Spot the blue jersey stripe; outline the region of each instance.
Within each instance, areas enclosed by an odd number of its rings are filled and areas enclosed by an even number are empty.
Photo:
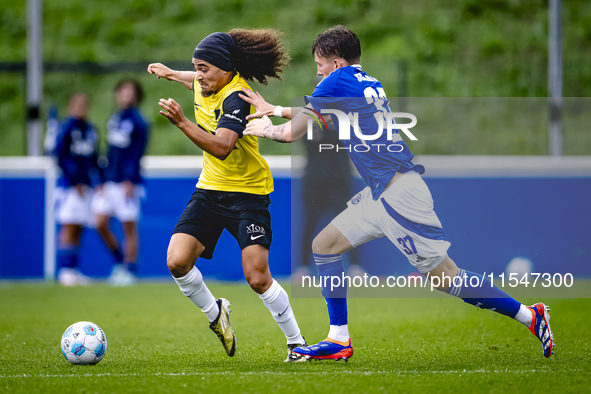
[[[405,218],[397,212],[386,202],[384,198],[380,198],[386,210],[391,217],[403,227],[408,230],[416,234],[428,239],[437,240],[445,240],[445,236],[443,228],[440,228],[432,226],[417,223],[409,220]]]

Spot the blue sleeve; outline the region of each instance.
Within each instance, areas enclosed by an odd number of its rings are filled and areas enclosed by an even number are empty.
[[[239,97],[240,91],[234,92],[224,99],[223,106],[223,112],[218,123],[218,128],[227,128],[237,133],[241,137],[243,136],[243,132],[248,122],[246,118],[250,113],[251,105],[243,100]]]
[[[323,109],[339,109],[342,105],[343,98],[339,97],[338,81],[339,77],[337,74],[331,74],[320,82],[316,87],[312,95],[304,97],[306,104],[310,104],[314,110],[319,112]]]
[[[64,176],[70,185],[76,185],[78,182],[78,167],[69,149],[71,141],[71,121],[66,121],[62,126],[57,137],[55,152],[58,160],[58,164],[62,171]]]
[[[147,144],[149,128],[146,122],[142,119],[139,113],[133,120],[134,125],[131,146],[126,153],[125,157],[125,161],[122,167],[123,179],[132,181],[134,183],[140,182],[139,176],[140,170],[140,160],[144,153]]]

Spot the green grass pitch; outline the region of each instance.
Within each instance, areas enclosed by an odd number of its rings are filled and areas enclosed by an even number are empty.
[[[552,326],[556,341],[556,354],[549,359],[543,357],[540,343],[528,330],[515,321],[489,311],[480,310],[454,299],[352,299],[349,304],[350,326],[355,354],[349,362],[284,363],[286,349],[284,337],[262,302],[246,285],[210,284],[214,296],[228,298],[232,303],[231,321],[238,339],[237,354],[232,358],[227,357],[216,337],[209,329],[205,316],[185,298],[172,281],[165,283],[148,283],[129,288],[110,288],[101,284],[86,288],[62,288],[37,284],[0,283],[0,393],[63,392],[105,393],[124,392],[265,392],[396,392],[515,393],[588,392],[591,381],[589,346],[591,299],[541,299],[552,307]],[[82,320],[93,321],[103,328],[108,338],[108,349],[102,362],[94,366],[71,366],[61,355],[59,343],[62,333],[69,324]],[[323,299],[292,299],[292,305],[304,334],[310,343],[324,339],[327,332],[327,314]]]

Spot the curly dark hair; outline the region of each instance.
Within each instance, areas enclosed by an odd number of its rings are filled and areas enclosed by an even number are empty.
[[[312,48],[312,54],[325,58],[342,58],[350,64],[357,63],[361,56],[361,50],[359,38],[352,30],[342,25],[336,25],[324,31],[316,36]]]
[[[234,38],[236,45],[236,49],[234,65],[235,69],[241,74],[243,78],[249,81],[256,79],[263,85],[267,85],[269,78],[276,78],[281,80],[280,73],[289,65],[290,57],[281,40],[282,32],[275,29],[233,29],[227,33]]]

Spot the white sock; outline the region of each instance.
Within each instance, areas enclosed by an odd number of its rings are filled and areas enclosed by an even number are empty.
[[[330,330],[328,336],[328,338],[330,338],[340,342],[348,342],[350,337],[349,334],[348,329],[348,325],[339,325],[341,326],[334,325],[330,325]]]
[[[289,302],[288,295],[278,282],[273,279],[273,283],[267,291],[259,296],[274,318],[285,335],[287,339],[287,344],[303,344],[304,340],[301,334],[295,317]]]
[[[205,284],[201,272],[195,267],[185,276],[180,278],[174,278],[180,288],[182,293],[186,296],[198,307],[205,313],[210,322],[216,319],[219,313],[219,308],[214,297]]]
[[[530,327],[532,322],[533,318],[531,310],[526,307],[525,305],[521,304],[520,308],[515,317],[513,318],[523,324],[528,328]]]

